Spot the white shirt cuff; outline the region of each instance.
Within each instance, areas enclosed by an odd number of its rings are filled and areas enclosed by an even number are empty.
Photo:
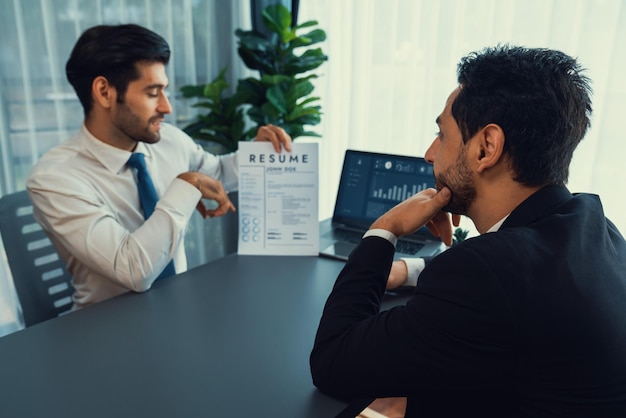
[[[406,265],[407,269],[407,280],[405,283],[406,286],[416,286],[418,279],[419,275],[425,267],[425,262],[423,258],[401,258],[400,260],[404,261]]]
[[[383,238],[387,240],[393,244],[395,248],[398,238],[394,234],[386,230],[382,229],[370,229],[364,234],[362,238],[365,238],[371,236],[375,236]]]
[[[425,260],[422,258],[401,258],[399,259],[405,262],[407,269],[407,280],[405,283],[406,286],[416,286],[419,275],[425,267]],[[391,242],[395,248],[398,238],[395,234],[383,229],[370,229],[363,235],[363,239],[370,236],[375,236],[383,238]]]

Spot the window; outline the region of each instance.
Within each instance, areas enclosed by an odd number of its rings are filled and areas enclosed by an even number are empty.
[[[418,1],[414,0],[317,0],[301,2],[298,21],[317,20],[328,35],[322,47],[330,60],[317,71],[323,75],[317,80],[316,95],[320,95],[323,115],[318,131],[323,137],[320,141],[320,161],[324,168],[320,174],[320,218],[331,217],[344,152],[346,148],[423,156],[437,129],[434,120],[443,108],[446,98],[456,86],[456,64],[461,57],[472,51],[500,43],[558,49],[578,58],[592,80],[594,109],[591,128],[575,153],[568,186],[572,192],[591,192],[601,195],[606,214],[622,232],[626,232],[626,213],[621,189],[616,184],[626,177],[626,146],[621,119],[626,109],[626,81],[620,75],[626,63],[623,46],[626,42],[626,4],[620,0],[471,0]],[[473,228],[470,221],[463,221],[463,227]]]
[[[240,62],[234,40],[234,29],[241,27],[250,27],[250,3],[245,0],[226,2],[211,0],[45,0],[4,1],[0,22],[0,168],[1,174],[0,195],[25,189],[25,181],[32,166],[47,150],[74,135],[82,124],[83,114],[81,106],[65,76],[65,64],[77,39],[85,29],[98,24],[136,23],[153,29],[168,41],[172,50],[172,58],[167,69],[170,82],[169,92],[174,111],[166,120],[183,128],[193,115],[194,110],[178,93],[182,85],[207,82],[216,76],[221,68],[228,65],[232,79],[243,78],[242,72],[247,71]],[[15,304],[6,261],[0,257],[0,336],[16,328]],[[189,267],[206,262],[207,247],[212,245],[211,237],[206,237],[202,227],[203,223],[199,216],[194,216],[186,240]]]

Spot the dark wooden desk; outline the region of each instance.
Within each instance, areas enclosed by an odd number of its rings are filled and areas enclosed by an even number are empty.
[[[231,255],[156,284],[144,294],[127,294],[68,315],[36,325],[0,339],[0,417],[273,417],[304,418],[333,417],[345,410],[349,405],[320,393],[312,384],[308,360],[324,303],[343,264],[338,261],[315,257],[269,257]],[[365,403],[347,409],[357,413]]]

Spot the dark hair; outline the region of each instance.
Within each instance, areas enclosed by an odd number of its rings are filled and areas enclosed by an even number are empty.
[[[73,87],[83,107],[86,116],[92,109],[91,86],[94,79],[99,76],[105,76],[109,83],[115,87],[118,93],[118,101],[123,101],[128,84],[140,76],[135,65],[138,61],[160,62],[165,65],[169,62],[170,50],[168,43],[159,35],[143,27],[131,24],[113,26],[107,25],[99,25],[86,30],[79,38],[71,53],[66,65],[66,75],[68,80]]]
[[[590,116],[592,111],[590,82],[575,59],[559,51],[499,45],[469,54],[460,61],[457,71],[460,91],[452,106],[452,114],[460,128],[465,143],[489,122],[499,125],[505,133],[504,153],[509,156],[516,181],[529,186],[537,186],[550,184],[561,185],[568,181],[569,167],[575,148],[584,136],[590,124]]]

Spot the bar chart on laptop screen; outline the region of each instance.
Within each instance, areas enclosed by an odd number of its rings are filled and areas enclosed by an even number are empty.
[[[417,165],[413,163],[405,161],[386,159],[380,159],[375,161],[374,168],[376,172],[372,180],[370,192],[370,198],[400,202],[425,189],[433,186],[432,173],[432,166],[424,165]]]
[[[432,165],[425,162],[412,159],[379,158],[374,160],[365,208],[365,215],[371,219],[375,219],[390,209],[398,203],[427,188],[434,187],[434,182]]]
[[[393,185],[392,187],[388,187],[388,186],[384,184],[381,186],[375,188],[372,193],[372,197],[377,198],[396,201],[400,201],[404,200],[413,195],[429,187],[426,182],[419,184],[404,184],[400,186]]]

